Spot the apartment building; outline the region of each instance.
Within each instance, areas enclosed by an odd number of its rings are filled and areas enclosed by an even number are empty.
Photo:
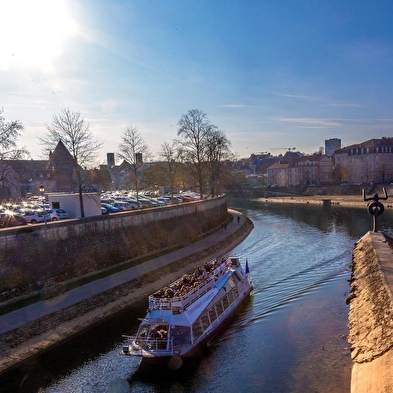
[[[393,137],[384,137],[379,139],[373,139],[357,144],[352,145],[336,150],[332,156],[317,154],[295,158],[288,160],[285,155],[282,160],[278,161],[267,169],[268,186],[297,186],[314,185],[338,183],[359,184],[373,183],[389,183],[393,181]]]
[[[384,137],[380,139],[371,139],[367,141],[342,148],[336,151],[334,155],[334,164],[336,172],[338,172],[342,181],[352,184],[369,183],[390,183],[393,179],[393,137]]]
[[[333,162],[331,158],[325,155],[317,154],[305,156],[299,155],[288,160],[285,154],[282,160],[278,161],[267,169],[267,186],[277,186],[281,187],[294,186],[313,185],[328,184],[332,183],[333,166]]]

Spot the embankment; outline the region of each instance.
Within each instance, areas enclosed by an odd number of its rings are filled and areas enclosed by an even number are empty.
[[[351,384],[351,393],[384,393],[393,392],[393,298],[392,294],[393,284],[393,254],[392,239],[380,233],[369,232],[356,243],[353,253],[351,284],[351,292],[347,300],[350,304],[349,321],[349,336],[348,340],[351,346],[351,356],[353,362]]]
[[[73,279],[77,280],[95,273],[110,269],[128,261],[186,246],[206,236],[229,217],[225,195],[206,200],[142,210],[120,212],[115,214],[68,220],[0,230],[0,283],[1,301],[7,301],[6,294],[16,289],[21,292],[28,288],[32,291],[43,289],[42,284],[68,282]]]
[[[323,206],[325,202],[323,201],[329,201],[331,205],[335,205],[344,207],[357,208],[362,208],[366,209],[368,203],[364,201],[361,195],[309,195],[307,196],[285,196],[264,198],[260,198],[259,200],[267,203],[275,203],[298,204],[303,204],[318,205]],[[385,207],[390,207],[389,205]]]

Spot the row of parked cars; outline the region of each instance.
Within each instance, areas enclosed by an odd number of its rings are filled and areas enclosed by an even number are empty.
[[[52,209],[48,209],[41,206],[29,206],[27,207],[23,205],[13,205],[9,206],[0,206],[0,228],[8,227],[12,227],[21,225],[34,224],[52,221],[57,221],[63,219],[69,218],[69,214],[63,209],[58,208]]]
[[[112,213],[143,208],[156,207],[199,200],[199,194],[191,192],[185,192],[177,194],[166,194],[159,196],[152,192],[143,192],[136,196],[134,192],[123,191],[122,192],[106,193],[101,195],[101,210],[102,214]],[[31,203],[24,203],[16,205],[8,204],[0,207],[0,228],[54,221],[70,218],[69,214],[63,209],[58,208],[50,209],[48,204],[44,204],[38,200]]]
[[[158,207],[172,204],[176,204],[193,201],[199,199],[199,195],[194,193],[167,194],[160,196],[151,195],[143,193],[137,196],[129,192],[117,192],[115,193],[106,193],[101,196],[101,206],[103,214],[109,213],[113,213],[121,211],[134,210],[140,208]]]

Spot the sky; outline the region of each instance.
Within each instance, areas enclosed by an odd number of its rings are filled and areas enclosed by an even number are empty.
[[[106,163],[106,153],[118,153],[122,135],[127,125],[137,127],[154,157],[158,159],[162,144],[176,139],[179,119],[191,109],[204,111],[210,121],[225,133],[238,157],[247,157],[254,153],[270,152],[275,155],[282,154],[291,148],[310,155],[325,146],[325,139],[340,138],[344,147],[374,138],[393,137],[393,1],[329,0],[110,0],[0,0],[2,45],[0,53],[0,106],[6,121],[19,120],[25,126],[17,145],[27,147],[33,159],[44,158],[37,137],[44,134],[53,117],[65,108],[80,113],[87,123],[94,138],[102,144],[99,163]]]

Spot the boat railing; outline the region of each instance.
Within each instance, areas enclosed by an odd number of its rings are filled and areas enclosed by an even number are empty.
[[[172,342],[162,338],[151,338],[147,340],[146,341],[143,346],[144,349],[150,351],[167,351],[172,349]]]
[[[171,355],[173,352],[173,340],[168,340],[165,338],[161,338],[143,337],[135,335],[129,336],[123,335],[123,337],[127,339],[127,344],[130,344],[133,352],[142,354],[142,352],[160,353],[163,355]]]
[[[202,296],[214,286],[216,281],[226,273],[228,266],[226,261],[224,261],[216,267],[208,276],[208,278],[202,281],[195,287],[191,287],[188,291],[181,296],[169,297],[158,297],[154,294],[149,296],[149,309],[164,309],[181,310],[187,307],[197,299]],[[181,281],[179,280],[172,284],[173,285],[177,284]]]
[[[214,278],[210,278],[206,281],[204,281],[200,284],[181,296],[170,298],[162,298],[154,297],[154,295],[149,296],[149,309],[172,309],[174,310],[179,309],[183,309],[198,298],[200,297],[208,291],[214,286],[215,282]]]
[[[202,296],[207,292],[214,286],[215,282],[214,278],[210,278],[209,280],[204,282],[201,286],[199,286],[191,291],[185,295],[180,299],[180,303],[182,308],[186,308],[187,307],[196,300]],[[174,304],[174,307],[177,307],[177,304]]]

